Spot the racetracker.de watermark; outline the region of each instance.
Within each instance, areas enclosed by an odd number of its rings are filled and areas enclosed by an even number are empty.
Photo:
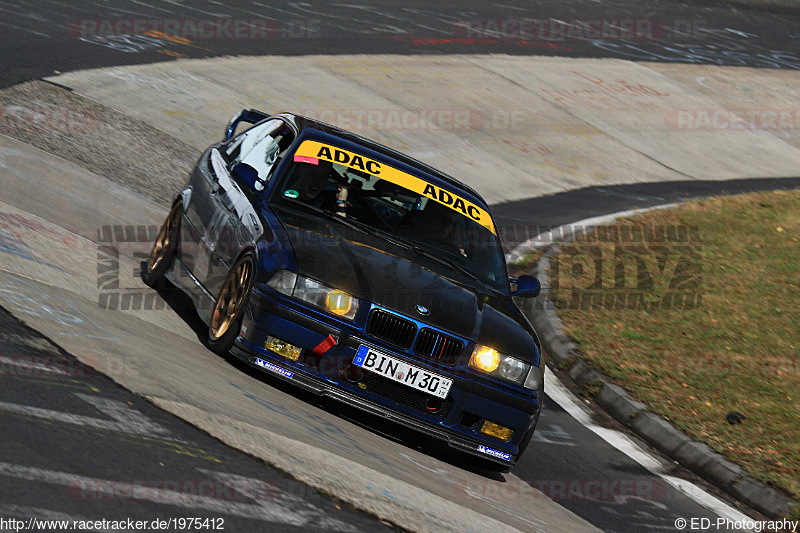
[[[166,503],[183,503],[209,500],[230,501],[271,501],[278,497],[281,492],[279,485],[274,481],[235,477],[228,479],[181,479],[165,480],[153,479],[131,480],[119,480],[89,479],[71,482],[68,488],[68,494],[72,499],[84,501],[152,501]]]
[[[739,110],[721,109],[685,109],[683,110],[671,110],[665,116],[665,124],[672,129],[685,130],[727,130],[734,131],[738,130],[751,131],[763,130],[776,131],[800,130],[800,109],[743,109]]]
[[[97,374],[93,368],[82,363],[73,357],[58,355],[39,355],[27,354],[25,355],[6,355],[0,356],[0,377],[29,378],[52,377],[67,377],[72,378],[93,376]],[[96,364],[96,361],[89,361]]]
[[[264,40],[278,38],[320,38],[321,20],[311,19],[281,21],[263,18],[174,18],[83,18],[70,21],[67,26],[68,35],[75,39],[89,40],[100,37],[143,35],[162,35],[188,42],[199,40]]]
[[[465,19],[453,24],[454,37],[468,39],[496,39],[526,41],[610,40],[653,40],[690,37],[699,34],[704,20],[667,20],[647,18],[624,18],[608,19],[586,18],[563,19],[549,18],[509,18]]]
[[[301,110],[298,114],[352,131],[370,130],[395,131],[399,130],[414,131],[493,130],[522,129],[525,117],[523,110],[504,111],[499,110],[489,113],[467,108],[451,108],[449,109],[345,109]]]
[[[51,106],[31,107],[16,105],[7,105],[0,108],[0,132],[22,132],[41,131],[67,133],[87,132],[96,128],[98,123],[96,114],[92,110]]]
[[[82,354],[79,359],[76,357],[57,354],[9,354],[0,356],[0,378],[37,379],[44,378],[63,379],[71,379],[92,378],[99,374],[132,375],[132,371],[127,360],[111,357],[98,359],[90,355]]]
[[[557,502],[566,501],[622,502],[632,499],[642,501],[660,501],[666,497],[666,485],[658,479],[644,479],[640,478],[624,479],[596,479],[556,479],[508,480],[504,483],[488,480],[475,480],[456,484],[453,488],[454,496],[463,500],[478,500],[500,502],[518,502],[552,500]]]

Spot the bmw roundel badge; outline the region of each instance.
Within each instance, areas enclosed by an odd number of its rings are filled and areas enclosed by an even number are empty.
[[[416,311],[421,315],[425,316],[430,314],[430,313],[429,309],[424,306],[420,305],[416,305]]]

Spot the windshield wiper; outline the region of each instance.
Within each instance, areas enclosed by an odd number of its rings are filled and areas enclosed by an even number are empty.
[[[477,276],[458,264],[454,262],[438,256],[428,251],[425,248],[415,245],[410,247],[414,252],[425,257],[433,260],[465,275],[476,281],[482,282]]]
[[[404,240],[397,238],[390,234],[372,227],[365,223],[351,218],[347,218],[328,210],[325,210],[299,200],[286,198],[294,204],[303,206],[331,220],[334,220],[352,229],[363,231],[381,239],[389,242],[397,246],[407,249],[412,249],[411,244]]]
[[[452,269],[459,272],[476,281],[486,288],[497,294],[504,295],[503,291],[487,283],[483,280],[457,263],[438,256],[428,251],[424,247],[417,245],[408,247],[413,251],[418,254],[431,259]]]
[[[356,221],[363,229],[372,235],[387,241],[395,245],[405,249],[412,249],[412,243],[382,230],[375,228],[359,221]]]
[[[357,225],[354,220],[348,220],[347,218],[328,210],[322,209],[297,199],[289,198],[284,198],[293,204],[299,206],[301,206],[310,210],[317,214],[322,215],[327,219],[336,221],[353,229],[362,230],[361,224]]]
[[[331,220],[334,220],[348,227],[365,232],[405,249],[413,251],[417,254],[432,260],[464,275],[486,287],[494,292],[502,294],[502,291],[489,285],[474,274],[457,263],[438,256],[419,245],[375,228],[355,219],[349,219],[330,211],[319,208],[296,199],[286,198],[293,204],[302,206]]]

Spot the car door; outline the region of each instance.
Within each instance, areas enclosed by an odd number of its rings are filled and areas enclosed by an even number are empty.
[[[256,170],[259,180],[265,184],[269,180],[282,152],[281,147],[291,143],[291,132],[280,119],[272,119],[257,125],[217,148],[212,148],[209,155],[209,168],[212,180],[206,201],[195,204],[204,208],[198,214],[203,230],[198,243],[200,248],[194,274],[212,295],[216,296],[231,266],[244,248],[254,243],[263,231],[263,223],[252,201],[258,197],[258,191],[253,190],[250,185],[236,181],[234,166],[245,163]]]

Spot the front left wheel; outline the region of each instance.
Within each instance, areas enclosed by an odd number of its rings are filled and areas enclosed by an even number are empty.
[[[218,354],[226,354],[230,349],[240,330],[245,308],[253,282],[255,259],[253,253],[249,252],[240,257],[231,269],[222,285],[213,310],[209,327],[208,342],[210,349]]]

